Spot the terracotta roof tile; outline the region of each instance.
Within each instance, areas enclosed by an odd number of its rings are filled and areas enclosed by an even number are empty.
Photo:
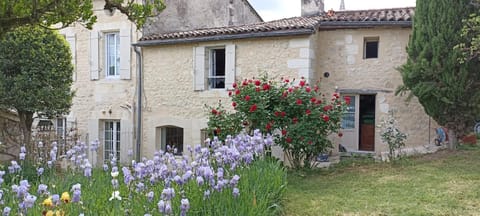
[[[309,30],[314,31],[318,28],[322,28],[322,26],[352,26],[361,25],[365,23],[373,24],[377,23],[386,25],[398,22],[404,22],[411,23],[415,10],[414,6],[407,8],[378,9],[372,10],[338,11],[336,12],[330,11],[317,16],[303,17],[294,17],[271,21],[245,25],[210,28],[168,33],[154,34],[142,37],[139,42],[146,41],[179,40],[201,37],[230,35],[235,35],[249,33],[273,32],[282,31],[293,32],[301,30]]]

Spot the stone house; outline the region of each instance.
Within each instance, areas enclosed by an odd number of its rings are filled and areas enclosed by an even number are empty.
[[[349,151],[371,152],[379,156],[388,150],[387,144],[383,143],[380,136],[382,129],[378,127],[390,111],[394,111],[400,129],[408,134],[407,148],[413,151],[424,149],[430,142],[429,132],[432,124],[419,103],[414,99],[407,104],[404,98],[393,95],[395,90],[402,82],[402,78],[396,68],[406,62],[407,55],[405,50],[412,30],[412,18],[414,14],[414,8],[404,8],[350,11],[323,11],[323,0],[302,0],[302,16],[266,22],[170,32],[150,32],[142,37],[134,46],[141,48],[142,94],[142,124],[141,155],[149,157],[157,150],[165,150],[167,143],[178,147],[180,154],[189,145],[199,144],[205,136],[207,123],[204,104],[215,105],[220,98],[229,108],[228,91],[234,81],[258,76],[267,72],[270,78],[291,77],[304,77],[312,83],[321,79],[321,90],[327,94],[335,92],[352,97],[351,104],[342,123],[344,137],[336,138],[335,142],[341,144]]]
[[[131,44],[136,43],[142,35],[123,13],[112,11],[104,11],[104,0],[94,0],[94,13],[97,17],[97,21],[91,31],[78,24],[60,30],[70,45],[75,69],[73,76],[73,88],[75,95],[70,113],[53,120],[55,128],[70,131],[76,131],[81,140],[90,143],[96,140],[100,142],[98,157],[91,157],[94,163],[100,163],[114,155],[122,162],[126,162],[132,159],[128,152],[135,149],[135,140],[140,138],[136,125],[138,124],[138,110],[136,106],[138,98],[137,54]],[[246,0],[164,0],[167,8],[145,26],[144,32],[158,32],[166,33],[190,29],[249,24],[262,21],[256,12]],[[143,105],[148,105],[146,100]],[[60,130],[59,133],[66,134]]]

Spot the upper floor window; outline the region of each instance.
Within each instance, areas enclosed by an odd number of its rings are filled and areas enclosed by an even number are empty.
[[[210,90],[211,89],[221,89],[225,88],[225,50],[224,48],[221,48],[217,49],[211,49],[210,52],[209,79],[208,81]]]
[[[379,48],[379,37],[366,37],[368,38],[364,38],[364,59],[377,58],[378,58]]]
[[[202,46],[194,48],[194,90],[201,91],[207,89],[221,89],[232,88],[232,86],[235,81],[235,45],[227,45],[223,46],[204,47]]]
[[[120,40],[119,33],[117,32],[114,32],[110,33],[106,33],[105,36],[105,54],[106,52],[105,63],[106,77],[115,77],[120,75]]]

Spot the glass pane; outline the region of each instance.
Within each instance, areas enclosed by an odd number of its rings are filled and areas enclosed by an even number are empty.
[[[342,119],[341,126],[344,129],[351,129],[355,128],[355,107],[356,100],[355,102],[356,97],[354,96],[349,96],[350,98],[350,103],[347,107]]]
[[[106,64],[107,76],[115,76],[119,74],[119,68],[120,62],[119,55],[120,57],[119,48],[120,44],[119,43],[119,34],[117,33],[108,33],[110,34],[106,34]]]

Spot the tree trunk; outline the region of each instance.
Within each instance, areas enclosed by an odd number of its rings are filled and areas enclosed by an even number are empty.
[[[457,135],[454,130],[449,128],[448,131],[448,139],[449,139],[447,147],[449,148],[447,149],[455,150],[457,146],[458,141],[457,136]]]
[[[33,112],[29,111],[18,111],[18,114],[20,122],[20,127],[22,131],[23,139],[23,146],[24,144],[27,150],[27,154],[28,156],[29,154],[28,153],[32,153],[33,149],[33,145],[31,142],[32,134],[31,127],[32,129],[33,119]]]

